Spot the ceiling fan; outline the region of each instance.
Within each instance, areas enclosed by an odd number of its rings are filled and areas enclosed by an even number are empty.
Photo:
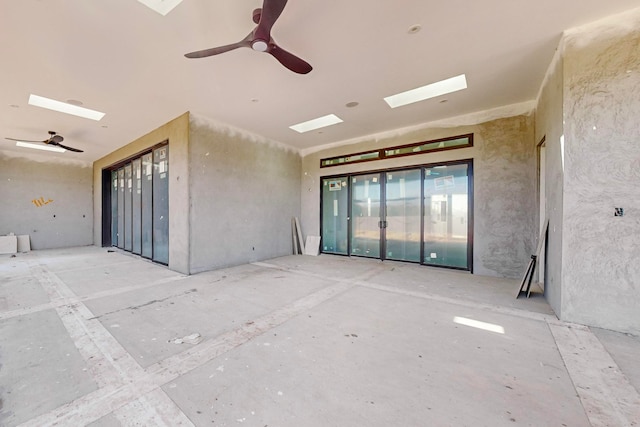
[[[50,137],[43,141],[33,141],[21,139],[7,138],[5,139],[18,142],[35,143],[43,143],[49,145],[56,146],[72,152],[82,152],[84,151],[79,149],[73,148],[60,143],[64,140],[63,136],[59,135],[54,131],[48,131]]]
[[[242,47],[249,47],[256,51],[269,53],[288,69],[299,74],[307,74],[313,69],[307,62],[279,47],[270,35],[271,29],[275,22],[281,14],[288,0],[264,0],[262,8],[255,9],[253,12],[253,20],[257,25],[252,32],[239,42],[227,45],[193,52],[184,55],[188,58],[199,58],[211,56],[227,52]]]

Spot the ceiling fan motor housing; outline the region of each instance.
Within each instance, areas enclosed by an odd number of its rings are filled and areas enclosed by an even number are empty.
[[[268,43],[262,40],[258,39],[252,41],[252,49],[256,51],[262,52],[266,52],[268,48]]]

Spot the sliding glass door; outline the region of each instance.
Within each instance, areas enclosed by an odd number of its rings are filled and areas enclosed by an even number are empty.
[[[381,214],[382,198],[380,178],[382,177],[378,174],[361,175],[352,177],[351,182],[351,255],[371,257],[379,258],[381,245]]]
[[[125,172],[123,167],[120,167],[117,172],[118,179],[117,200],[117,216],[116,220],[117,224],[117,242],[112,242],[119,248],[124,249],[125,243]]]
[[[420,262],[421,205],[420,201],[421,191],[421,169],[388,172],[386,176],[385,187],[386,202],[384,230],[385,238],[385,250],[387,259]]]
[[[152,206],[153,196],[152,192],[153,188],[152,184],[153,174],[153,163],[152,152],[142,156],[142,181],[140,185],[141,189],[141,246],[141,255],[146,258],[152,258],[153,254],[152,240],[153,228],[153,215]]]
[[[468,270],[472,269],[472,249],[470,245],[471,225],[471,161],[456,162],[371,173],[322,178],[322,221],[321,232],[323,252],[338,254],[404,261]]]
[[[426,264],[462,268],[466,269],[468,265],[469,205],[468,164],[457,164],[437,166],[425,169],[424,190],[424,233],[423,237],[424,251],[424,257],[423,262]]]
[[[118,211],[119,207],[118,202],[118,170],[112,170],[111,173],[111,239],[111,243],[113,246],[117,246],[118,238]]]
[[[127,251],[132,251],[133,210],[132,205],[132,167],[130,163],[124,166],[125,176],[124,205],[124,216],[125,220],[124,235],[124,249]]]
[[[139,255],[141,254],[141,204],[142,200],[141,198],[142,194],[141,183],[141,159],[139,158],[132,161],[132,241],[132,252]]]
[[[323,252],[328,253],[341,254],[345,255],[348,254],[348,189],[347,176],[322,180],[322,244]]]
[[[160,263],[168,264],[169,260],[169,201],[168,197],[169,175],[168,153],[169,147],[167,145],[153,150],[153,198],[152,202],[153,220],[153,230],[152,239],[153,255],[152,260]]]

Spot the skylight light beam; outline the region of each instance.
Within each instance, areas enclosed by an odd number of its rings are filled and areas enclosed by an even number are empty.
[[[294,125],[290,126],[290,129],[294,130],[300,133],[303,133],[329,126],[343,122],[343,120],[333,114],[330,114],[325,116],[304,122]]]
[[[383,98],[392,109],[398,107],[425,100],[446,94],[462,90],[467,88],[466,76],[463,74],[458,76],[447,79],[414,89]]]
[[[16,146],[41,150],[57,152],[62,153],[67,151],[61,147],[44,145],[35,144],[19,141],[17,143],[16,141]]]
[[[31,105],[47,109],[72,115],[97,121],[101,120],[105,115],[105,113],[70,104],[36,95],[31,94],[28,103]]]
[[[455,323],[475,328],[483,330],[500,334],[504,334],[505,332],[502,326],[484,322],[478,321],[471,319],[456,316],[453,321]]]

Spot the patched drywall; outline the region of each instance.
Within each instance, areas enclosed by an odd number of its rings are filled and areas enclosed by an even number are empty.
[[[563,143],[564,137],[563,114],[563,61],[559,51],[551,64],[539,96],[535,117],[535,141],[539,142],[544,139],[546,153],[545,160],[545,186],[546,204],[545,215],[549,220],[549,225],[544,264],[540,266],[546,270],[545,281],[545,296],[557,315],[561,317],[562,309],[562,269],[563,259],[562,255],[563,205]]]
[[[533,137],[533,116],[529,114],[495,120],[480,124],[441,128],[424,128],[401,134],[372,137],[371,141],[332,148],[304,156],[302,170],[302,227],[304,235],[320,235],[320,178],[324,176],[400,167],[438,163],[455,160],[474,159],[474,248],[473,255],[474,273],[484,275],[516,278],[521,277],[535,248],[537,228],[536,223],[537,215],[535,145]],[[474,147],[320,169],[320,159],[379,148],[448,137],[469,133],[474,133]]]
[[[101,228],[102,214],[102,170],[149,149],[154,146],[165,141],[169,143],[169,249],[169,268],[182,273],[189,274],[189,163],[188,151],[189,139],[189,113],[186,113],[100,159],[94,162],[93,173],[93,184],[94,190],[93,209],[95,218],[94,225],[94,241],[97,246],[102,244]]]
[[[290,148],[255,135],[225,126],[203,117],[191,115],[189,152],[190,168],[191,269],[192,273],[292,254],[291,218],[300,216],[301,159],[297,152]]]
[[[637,122],[640,115],[640,12],[635,11],[615,29],[601,30],[584,34],[579,31],[569,33],[565,41],[564,76],[565,143],[563,284],[562,313],[563,319],[610,329],[640,334],[640,233],[640,127]],[[624,208],[624,216],[614,216],[615,208]]]
[[[91,245],[93,241],[92,170],[89,163],[54,158],[45,154],[32,154],[24,155],[14,152],[0,152],[0,235],[11,233],[18,235],[29,235],[32,249],[48,249]]]

